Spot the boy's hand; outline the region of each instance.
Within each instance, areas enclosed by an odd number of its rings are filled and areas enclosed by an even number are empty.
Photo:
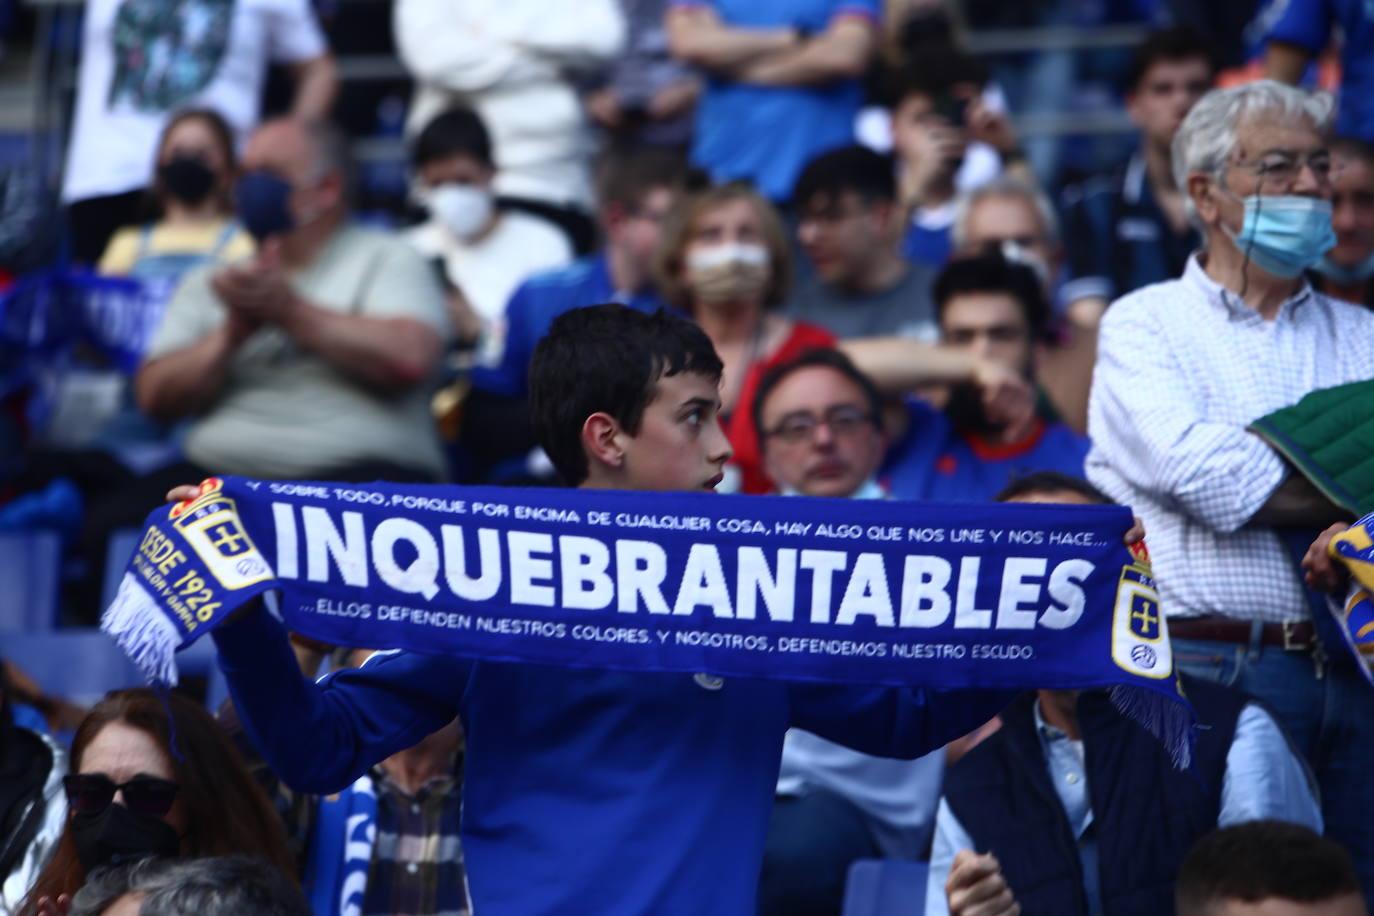
[[[1145,527],[1143,521],[1138,517],[1133,517],[1133,524],[1123,537],[1123,542],[1125,546],[1130,547],[1143,541],[1145,537]]]
[[[199,495],[199,487],[193,484],[175,486],[166,494],[165,501],[169,503],[181,502],[193,499]]]
[[[1328,547],[1333,537],[1349,528],[1349,523],[1337,522],[1325,529],[1309,547],[1301,562],[1307,585],[1320,591],[1331,592],[1340,592],[1344,587],[1349,576],[1345,568],[1328,554]]]
[[[945,884],[946,897],[951,916],[1017,916],[1021,910],[1005,881],[998,862],[991,854],[980,855],[966,848],[957,852]]]

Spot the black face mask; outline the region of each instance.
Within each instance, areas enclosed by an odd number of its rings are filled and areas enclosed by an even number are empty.
[[[169,195],[181,201],[193,205],[202,202],[212,191],[216,182],[217,174],[198,158],[186,156],[177,156],[158,168],[159,182]]]
[[[98,866],[122,862],[153,855],[175,858],[179,851],[180,842],[176,831],[161,819],[135,813],[120,804],[112,803],[98,813],[78,812],[71,817],[71,828],[78,857],[88,873]]]

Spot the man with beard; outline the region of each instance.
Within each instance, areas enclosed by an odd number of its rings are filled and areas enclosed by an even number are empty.
[[[893,443],[881,474],[895,499],[987,500],[1014,478],[1035,470],[1055,470],[1081,477],[1089,441],[1051,417],[1046,407],[1025,422],[1010,426],[988,420],[977,388],[962,384],[952,387],[942,412],[919,400],[909,399],[905,410],[891,426]],[[1028,380],[1032,379],[1037,355],[1046,340],[1050,310],[1035,271],[992,254],[952,261],[937,278],[934,293],[943,344],[1015,370]]]

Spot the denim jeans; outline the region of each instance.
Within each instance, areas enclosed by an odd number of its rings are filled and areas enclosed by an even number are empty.
[[[1374,692],[1347,658],[1332,658],[1319,668],[1311,653],[1259,645],[1257,638],[1250,645],[1190,639],[1171,640],[1177,667],[1185,673],[1237,688],[1264,701],[1287,730],[1295,746],[1311,766],[1318,786],[1326,835],[1341,844],[1354,858],[1370,908],[1374,909],[1374,807]]]

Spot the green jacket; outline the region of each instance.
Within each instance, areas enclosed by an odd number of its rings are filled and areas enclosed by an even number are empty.
[[[1275,411],[1253,422],[1248,429],[1264,439],[1299,470],[1334,503],[1359,516],[1374,512],[1374,379],[1313,391],[1293,405]]]

